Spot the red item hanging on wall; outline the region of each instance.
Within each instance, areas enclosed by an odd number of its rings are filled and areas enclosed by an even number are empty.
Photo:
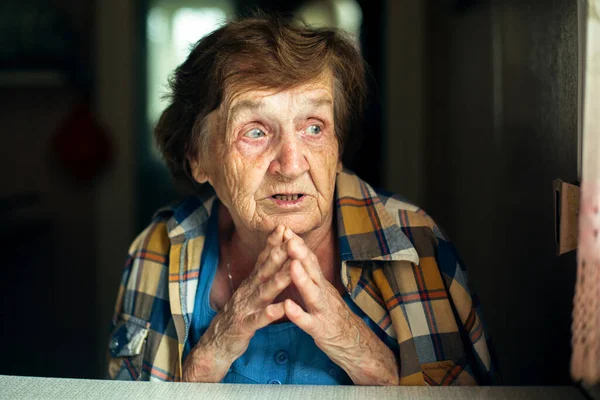
[[[88,183],[99,175],[108,165],[112,158],[112,146],[106,132],[95,119],[87,103],[81,103],[65,119],[55,134],[53,142],[53,149],[60,163],[71,177],[80,183]]]

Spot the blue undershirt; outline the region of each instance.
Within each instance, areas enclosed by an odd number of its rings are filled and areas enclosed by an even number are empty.
[[[232,364],[222,383],[295,384],[338,385],[349,385],[353,383],[344,370],[331,361],[324,352],[317,347],[311,336],[307,334],[291,322],[269,325],[256,331],[245,353]],[[219,260],[218,205],[216,200],[209,220],[204,248],[202,254],[199,280],[188,338],[184,350],[184,358],[198,342],[217,313],[210,305],[210,294]],[[397,355],[398,345],[396,341],[387,336],[383,330],[362,312],[346,292],[342,297],[354,313],[361,317],[385,344]]]

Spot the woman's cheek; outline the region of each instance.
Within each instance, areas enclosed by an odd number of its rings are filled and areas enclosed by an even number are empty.
[[[249,146],[242,144],[236,146],[235,161],[237,165],[236,169],[239,171],[244,171],[243,173],[246,179],[251,175],[263,173],[268,169],[272,156],[267,146],[255,146],[253,145]]]
[[[230,154],[230,156],[223,163],[227,176],[228,185],[231,191],[236,193],[237,197],[243,197],[251,195],[257,190],[264,176],[264,172],[268,168],[269,162],[267,158],[264,154],[260,154],[251,156],[245,155],[237,149]]]
[[[320,163],[331,164],[337,166],[339,155],[338,146],[337,141],[334,142],[330,140],[322,140],[318,142],[316,141],[310,142],[308,147],[314,159],[315,159]]]

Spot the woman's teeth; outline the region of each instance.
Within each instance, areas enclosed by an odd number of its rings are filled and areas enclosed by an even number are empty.
[[[285,201],[294,201],[298,199],[301,195],[297,194],[292,194],[294,195],[275,195],[274,198],[278,200]]]

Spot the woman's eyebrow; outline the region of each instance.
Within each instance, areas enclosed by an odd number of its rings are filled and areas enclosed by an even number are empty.
[[[304,99],[303,104],[306,104],[311,105],[316,108],[326,105],[328,106],[332,106],[333,102],[329,97],[322,97],[318,98],[310,98]]]
[[[265,107],[265,103],[261,100],[257,101],[248,99],[239,102],[232,106],[229,110],[227,118],[227,124],[235,120],[237,116],[244,111],[255,111]],[[301,103],[303,105],[307,105],[311,106],[315,108],[319,108],[325,106],[332,107],[333,102],[330,97],[310,97],[302,100]]]
[[[264,107],[264,101],[242,100],[231,107],[229,111],[227,120],[230,121],[235,119],[236,115],[244,111],[249,110],[253,111]]]
[[[310,107],[310,109],[303,110],[303,113],[311,113],[322,108],[327,107],[327,116],[329,111],[332,111],[333,107],[333,101],[328,97],[320,97],[318,98],[306,98],[301,101],[301,105]],[[305,118],[306,114],[304,116],[300,115],[294,118],[294,122],[296,123]]]

